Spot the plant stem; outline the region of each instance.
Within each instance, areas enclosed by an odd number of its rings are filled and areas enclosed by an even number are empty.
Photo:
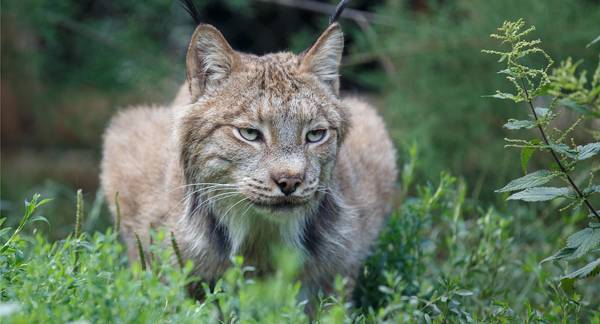
[[[121,213],[119,201],[119,193],[118,190],[115,194],[115,205],[116,211],[115,220],[114,224],[115,232],[117,235],[120,233],[120,227]]]
[[[76,221],[74,234],[75,242],[77,243],[75,251],[75,257],[73,271],[75,273],[77,273],[79,269],[79,241],[81,234],[81,226],[83,217],[84,209],[84,205],[82,193],[82,189],[78,189],[76,195]]]
[[[585,204],[594,216],[600,220],[600,216],[578,187],[574,182],[563,165],[556,153],[551,147],[550,152],[558,165],[560,169],[565,176],[572,187],[576,192],[579,198],[582,199]],[[526,85],[523,79],[521,78],[522,85],[525,95],[526,99],[533,114],[537,126],[546,145],[550,148],[550,143],[540,123],[539,125],[539,119],[534,107],[531,99]]]
[[[81,227],[83,216],[83,208],[84,208],[83,204],[82,189],[78,189],[76,195],[76,220],[74,234],[75,239],[78,239],[81,234]]]
[[[179,247],[177,243],[173,232],[171,230],[170,234],[172,246],[178,263],[180,267],[180,269],[184,269],[184,264],[183,260]]]
[[[140,258],[142,272],[146,270],[146,266],[145,253],[140,239],[137,233],[134,233],[135,238],[137,247],[138,249],[139,256]]]

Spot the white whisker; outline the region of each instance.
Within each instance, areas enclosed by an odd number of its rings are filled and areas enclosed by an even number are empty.
[[[228,208],[224,215],[223,214],[222,218],[225,218],[230,211],[237,205],[242,202],[249,200],[249,198],[245,197],[241,199],[237,202]]]
[[[197,206],[194,209],[190,214],[193,214],[198,210],[208,205],[213,205],[217,202],[221,200],[226,199],[237,195],[239,194],[238,190],[233,192],[227,192],[218,194],[207,199],[203,201]]]
[[[202,186],[209,185],[209,187],[228,187],[226,188],[232,187],[236,187],[239,185],[235,184],[234,184],[214,183],[206,182],[208,183],[192,183],[174,187],[167,192],[170,193],[176,190],[193,186]]]
[[[198,198],[200,198],[204,196],[206,196],[211,193],[228,190],[229,191],[236,191],[239,189],[237,188],[218,188],[210,187],[208,188],[200,188],[196,190],[190,192],[185,195],[179,202],[180,203],[188,199],[193,195],[199,193]]]

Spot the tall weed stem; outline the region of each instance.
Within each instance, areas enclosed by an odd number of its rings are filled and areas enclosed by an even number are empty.
[[[554,151],[555,150],[550,149],[550,152],[553,158],[559,167],[561,171],[577,194],[579,198],[583,201],[592,214],[600,221],[600,216],[572,179],[565,168],[560,159]],[[539,119],[534,107],[533,103],[528,91],[525,81],[522,78],[521,81],[522,86],[525,96],[525,98],[530,108],[542,137],[544,143],[548,146],[550,146],[550,143],[546,134],[542,126],[539,122]]]

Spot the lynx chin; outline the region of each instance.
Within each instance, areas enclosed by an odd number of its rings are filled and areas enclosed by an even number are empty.
[[[219,31],[210,25],[200,24],[193,34],[186,57],[187,79],[170,107],[134,107],[121,112],[113,119],[104,136],[101,182],[114,215],[116,209],[115,195],[118,191],[121,216],[121,232],[127,244],[131,261],[138,258],[134,234],[147,243],[150,228],[163,228],[174,233],[183,257],[193,261],[195,274],[210,282],[219,278],[228,267],[232,256],[241,254],[247,264],[255,266],[257,276],[273,271],[271,254],[278,246],[293,249],[301,256],[302,267],[299,276],[306,293],[312,296],[320,290],[331,294],[334,277],[338,274],[347,277],[350,288],[391,207],[397,174],[394,148],[382,120],[371,106],[357,98],[339,98],[339,69],[343,48],[343,34],[339,25],[333,22],[320,36],[313,45],[301,54],[284,52],[259,56],[234,51]]]

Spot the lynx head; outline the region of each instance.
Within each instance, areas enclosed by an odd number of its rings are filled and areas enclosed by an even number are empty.
[[[189,193],[192,199],[214,203],[218,207],[220,201],[229,201],[228,206],[237,201],[242,206],[259,210],[278,218],[301,213],[316,205],[329,183],[338,151],[348,126],[348,117],[338,98],[339,77],[338,73],[343,47],[343,35],[338,23],[331,24],[310,48],[298,55],[287,52],[257,56],[234,51],[219,31],[210,25],[199,25],[193,34],[186,58],[188,83],[192,104],[178,108],[178,133],[181,161]]]

